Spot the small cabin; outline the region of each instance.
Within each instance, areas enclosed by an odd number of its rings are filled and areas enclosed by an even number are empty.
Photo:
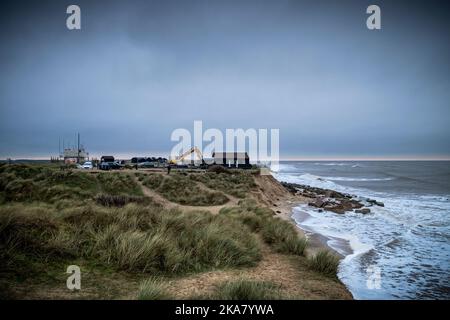
[[[214,152],[212,153],[212,157],[214,160],[214,164],[230,167],[247,168],[251,167],[250,160],[248,155],[247,152]]]
[[[102,156],[100,161],[101,163],[104,162],[108,163],[110,162],[114,162],[114,157],[112,156]]]

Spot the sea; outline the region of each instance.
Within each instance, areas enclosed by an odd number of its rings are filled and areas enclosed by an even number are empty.
[[[370,198],[384,203],[384,207],[378,206],[370,207],[372,213],[364,214],[351,212],[342,214],[318,210],[305,204],[299,205],[293,209],[292,217],[300,228],[309,236],[318,235],[326,241],[327,245],[345,257],[340,263],[338,277],[347,287],[356,299],[450,299],[450,161],[302,161],[298,162],[290,161],[280,163],[278,171],[273,173],[277,180],[330,189],[351,194],[361,199]]]

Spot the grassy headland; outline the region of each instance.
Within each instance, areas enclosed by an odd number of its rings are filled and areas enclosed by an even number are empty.
[[[291,223],[278,217],[268,205],[277,189],[276,196],[282,202],[283,190],[274,180],[252,172],[236,171],[193,173],[174,172],[169,175],[159,172],[137,171],[104,172],[69,170],[61,170],[58,166],[39,165],[1,164],[0,169],[0,286],[1,298],[94,298],[105,299],[116,298],[133,299],[190,298],[195,297],[232,299],[237,297],[272,298],[351,298],[350,294],[336,278],[328,277],[331,267],[319,268],[304,256],[307,244]],[[66,288],[66,268],[70,265],[79,265],[82,273],[82,290],[72,292]]]

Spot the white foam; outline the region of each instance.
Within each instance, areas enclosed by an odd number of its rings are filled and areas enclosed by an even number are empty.
[[[334,181],[345,181],[352,182],[352,181],[356,182],[361,181],[361,182],[368,181],[390,181],[396,179],[392,177],[386,178],[359,178],[341,177],[322,177],[322,179],[324,179]]]
[[[273,173],[284,172],[294,172],[299,169],[294,165],[288,164],[280,164],[277,166],[270,165],[270,169]]]
[[[370,298],[380,299],[387,298],[413,298],[424,289],[429,296],[438,298],[443,296],[428,290],[423,281],[438,283],[442,287],[449,286],[450,272],[450,195],[393,194],[343,186],[320,176],[310,174],[280,173],[275,176],[278,180],[334,190],[357,195],[362,199],[371,198],[384,203],[385,207],[371,206],[372,213],[364,215],[352,212],[341,215],[326,211],[320,212],[314,208],[304,205],[295,208],[293,216],[300,228],[313,233],[317,233],[329,238],[328,245],[345,256],[340,265],[338,276],[344,282],[355,297],[363,299]],[[369,290],[366,286],[367,275],[365,269],[372,264],[381,267],[383,275],[383,284],[380,290]],[[347,241],[353,252],[349,254],[343,251],[340,241]],[[421,273],[422,280],[416,280],[416,273]],[[299,210],[308,214],[307,218],[299,214]]]
[[[347,261],[355,257],[373,249],[372,245],[361,242],[357,236],[346,232],[342,232],[339,227],[335,227],[326,221],[327,219],[326,215],[337,215],[334,213],[328,212],[318,212],[305,205],[301,205],[293,209],[307,213],[309,217],[302,221],[295,220],[301,229],[306,228],[306,231],[317,233],[329,238],[328,244],[331,248],[344,255],[346,260]],[[347,241],[353,254],[348,255],[341,249],[337,240],[335,239]]]
[[[335,163],[337,162],[325,163],[318,162],[313,164],[316,164],[314,165],[330,166],[347,166],[351,164],[349,163]]]

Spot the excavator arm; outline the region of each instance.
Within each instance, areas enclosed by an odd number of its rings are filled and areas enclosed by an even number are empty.
[[[188,156],[193,153],[194,153],[197,155],[198,159],[202,161],[202,163],[204,163],[203,156],[200,150],[195,146],[186,151],[182,155],[178,156],[175,160],[171,160],[171,163],[176,163],[183,160]]]

